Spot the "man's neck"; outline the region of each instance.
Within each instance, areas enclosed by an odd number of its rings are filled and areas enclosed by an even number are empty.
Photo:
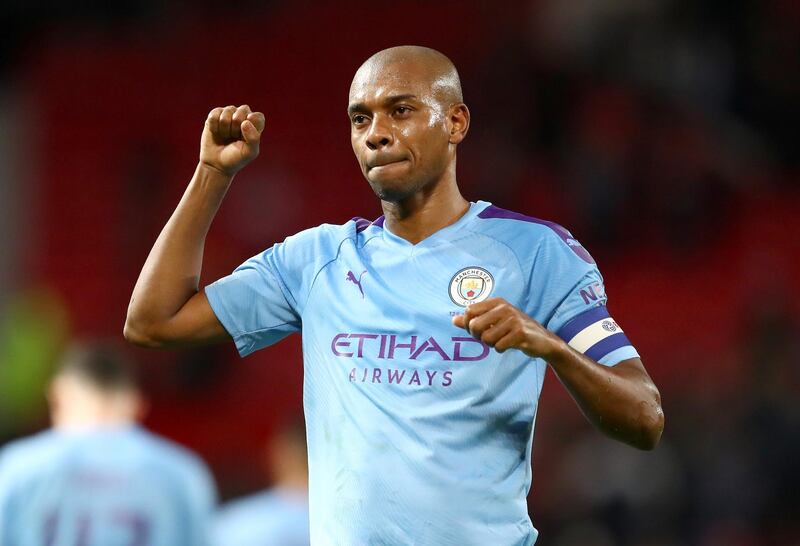
[[[381,201],[385,219],[385,224],[391,232],[415,245],[438,231],[458,221],[469,209],[469,202],[462,196],[454,179],[450,181],[443,181],[427,191],[423,190],[400,202]]]
[[[134,426],[138,423],[130,419],[120,418],[103,418],[105,419],[83,420],[65,420],[54,422],[54,428],[64,432],[85,432],[97,430],[109,430],[129,428]]]
[[[53,424],[57,429],[76,431],[100,429],[126,428],[136,424],[138,408],[135,403],[125,398],[117,398],[113,397],[105,398],[100,397],[94,398],[85,397],[67,401],[60,405],[60,409],[51,415]]]

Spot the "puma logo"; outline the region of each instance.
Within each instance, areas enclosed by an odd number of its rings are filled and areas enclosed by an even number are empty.
[[[366,271],[365,269],[359,276],[357,279],[352,271],[348,271],[346,278],[346,280],[351,282],[357,286],[362,296],[362,300],[364,297],[364,293],[363,288],[361,284],[361,280]]]

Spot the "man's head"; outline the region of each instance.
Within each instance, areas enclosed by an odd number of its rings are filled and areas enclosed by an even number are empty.
[[[469,112],[463,101],[459,76],[452,62],[437,50],[416,46],[401,46],[380,51],[365,61],[357,71],[350,87],[348,112],[351,126],[351,143],[364,175],[379,198],[387,201],[398,202],[438,182],[448,175],[454,176],[456,147],[466,135],[469,125]]]
[[[141,416],[143,403],[132,366],[112,347],[100,344],[74,345],[69,349],[60,363],[51,383],[49,393],[51,416],[54,426],[61,428],[89,428],[99,426],[110,426],[131,424]]]

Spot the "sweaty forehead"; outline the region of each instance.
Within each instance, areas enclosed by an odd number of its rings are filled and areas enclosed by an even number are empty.
[[[350,91],[350,101],[361,101],[380,98],[396,94],[432,95],[434,91],[435,75],[429,70],[418,64],[407,62],[384,63],[378,62],[368,62],[357,71],[351,84]]]
[[[355,75],[350,88],[349,103],[363,103],[372,100],[379,101],[384,98],[395,95],[412,94],[424,101],[434,100],[444,105],[460,102],[460,85],[456,71],[441,63],[431,62],[426,59],[383,59],[379,57],[370,59],[359,68]]]

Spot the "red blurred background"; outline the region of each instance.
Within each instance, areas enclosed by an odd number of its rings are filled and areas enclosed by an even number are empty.
[[[590,428],[553,376],[547,377],[535,440],[531,512],[545,544],[739,545],[800,544],[798,358],[800,354],[800,199],[797,129],[800,113],[800,5],[795,2],[546,0],[487,3],[473,0],[438,2],[313,2],[143,3],[109,7],[97,1],[45,10],[19,4],[2,8],[6,35],[0,43],[0,228],[5,235],[0,270],[0,442],[46,426],[41,383],[64,341],[73,337],[120,337],[128,298],[143,261],[194,170],[203,120],[213,106],[247,103],[268,117],[262,156],[239,175],[213,226],[206,248],[204,284],[226,274],[246,258],[306,226],[381,215],[378,202],[362,178],[349,148],[346,103],[350,78],[363,60],[383,47],[411,43],[438,48],[452,58],[459,70],[472,118],[471,133],[459,150],[459,180],[465,196],[562,223],[591,250],[605,277],[610,308],[632,338],[662,393],[668,428],[656,453],[640,454],[603,438]],[[195,449],[212,465],[224,498],[264,486],[259,459],[264,442],[280,422],[301,410],[302,365],[298,335],[282,343],[240,361],[232,346],[176,352],[130,350],[142,364],[152,403],[148,426]]]

